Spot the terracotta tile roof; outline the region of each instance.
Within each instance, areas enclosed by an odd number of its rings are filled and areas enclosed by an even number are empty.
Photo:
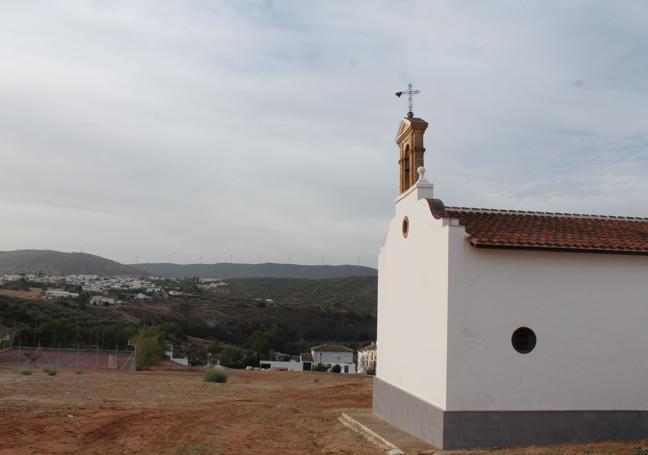
[[[375,342],[365,346],[358,349],[358,352],[370,351],[374,350],[374,352],[377,348],[377,346]]]
[[[311,351],[316,352],[354,352],[354,350],[340,345],[318,345],[320,346],[313,347],[312,346]]]
[[[445,207],[442,201],[435,199],[427,199],[433,215],[436,219],[447,218],[458,219],[460,225],[464,226],[470,243],[474,246],[591,251],[618,253],[648,254],[648,218],[619,217],[560,213],[483,209],[459,207]]]

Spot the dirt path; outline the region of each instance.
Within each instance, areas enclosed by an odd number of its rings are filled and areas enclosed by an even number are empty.
[[[192,454],[297,454],[311,453],[334,454],[374,454],[377,449],[340,425],[337,420],[341,409],[371,407],[371,379],[367,377],[266,371],[231,371],[228,384],[208,384],[203,382],[201,372],[181,371],[126,372],[107,372],[87,371],[78,376],[71,370],[61,370],[57,376],[51,377],[36,369],[32,376],[23,376],[15,368],[2,368],[0,376],[0,454],[82,453],[86,454],[129,453]]]

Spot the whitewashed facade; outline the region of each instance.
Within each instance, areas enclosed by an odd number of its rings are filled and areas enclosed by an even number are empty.
[[[442,448],[551,443],[575,440],[638,439],[648,438],[648,362],[642,361],[648,354],[648,257],[641,247],[648,244],[648,220],[466,209],[446,210],[441,202],[434,199],[433,186],[422,177],[395,200],[395,212],[379,255],[377,354],[379,359],[374,389],[374,413],[396,425]],[[502,232],[509,239],[527,238],[528,245],[489,245],[476,242],[463,224],[467,215],[499,222],[498,228],[488,227],[493,244]],[[521,329],[533,334],[533,347],[524,353],[516,337]],[[540,245],[531,244],[551,229],[563,243]],[[623,229],[636,240],[615,252],[616,244],[624,241]],[[622,233],[618,238],[608,239],[611,227]],[[564,245],[578,245],[590,242],[593,247],[568,248]],[[550,227],[537,234],[540,221]],[[508,221],[515,216],[517,224]]]

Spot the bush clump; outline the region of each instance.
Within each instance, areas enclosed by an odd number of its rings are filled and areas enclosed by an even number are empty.
[[[341,373],[341,366],[338,364],[337,364],[333,366],[330,371],[332,373]]]
[[[75,374],[79,375],[83,374],[83,370],[79,368],[78,367],[75,371]]]
[[[26,376],[30,376],[32,373],[32,369],[30,368],[24,368],[23,370],[22,368],[21,374]]]
[[[227,382],[228,377],[228,373],[224,368],[220,367],[213,367],[206,370],[204,377],[205,382],[219,383],[223,383]]]
[[[43,370],[50,376],[56,376],[57,372],[58,371],[54,368],[48,368]]]
[[[137,336],[132,339],[135,345],[135,361],[137,370],[147,370],[164,357],[164,345],[163,341],[165,336],[159,326],[143,327]]]

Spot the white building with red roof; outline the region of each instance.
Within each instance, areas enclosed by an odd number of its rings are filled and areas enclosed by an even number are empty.
[[[396,142],[400,150],[400,194],[395,200],[395,213],[379,256],[377,363],[373,400],[374,414],[400,428],[443,449],[648,438],[648,219],[588,215],[446,207],[433,193],[433,185],[426,181],[423,167],[425,121],[412,116],[402,119]]]
[[[356,373],[356,367],[354,357],[355,350],[341,345],[328,344],[317,346],[310,348],[314,366],[321,365],[331,368],[339,364],[341,373]]]

